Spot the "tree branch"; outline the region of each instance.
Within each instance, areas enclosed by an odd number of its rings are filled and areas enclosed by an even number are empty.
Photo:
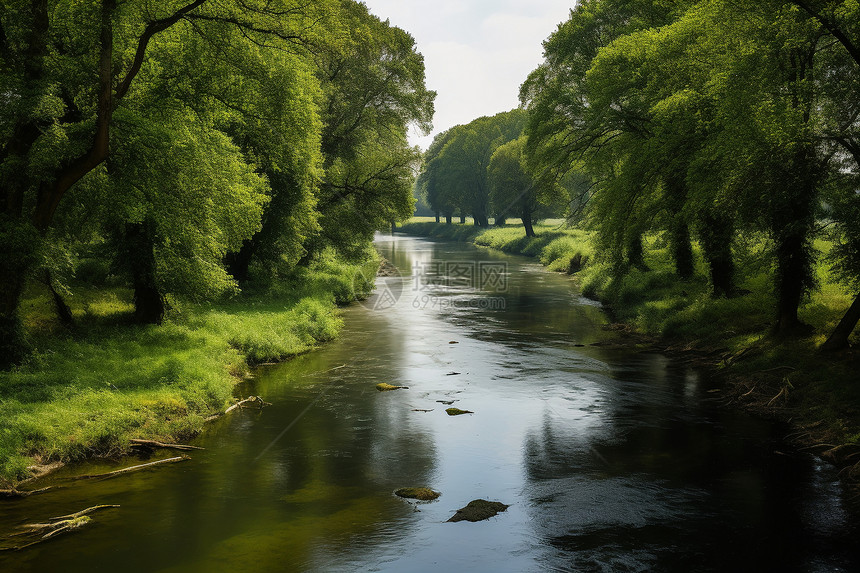
[[[812,8],[805,0],[791,0],[791,2],[805,11],[813,18],[817,20],[827,31],[843,45],[857,64],[860,65],[860,50],[835,23],[821,13]]]
[[[184,19],[193,20],[199,20],[231,24],[234,25],[244,32],[245,31],[268,35],[278,38],[284,41],[301,45],[306,43],[300,35],[285,34],[275,30],[259,28],[250,23],[242,21],[236,18],[232,17],[212,16],[196,14],[187,14]]]
[[[122,81],[118,84],[115,94],[115,101],[119,101],[128,91],[134,78],[139,72],[144,60],[149,43],[153,36],[169,28],[188,15],[192,11],[209,0],[194,0],[194,1],[178,10],[171,16],[148,23],[143,33],[139,39],[134,59],[128,71]]]

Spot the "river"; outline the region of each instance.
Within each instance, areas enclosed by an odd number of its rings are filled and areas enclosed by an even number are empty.
[[[615,345],[603,310],[578,295],[568,277],[547,272],[533,261],[465,245],[398,237],[378,237],[376,246],[404,275],[380,278],[376,296],[345,309],[343,336],[319,350],[283,364],[263,367],[237,393],[265,397],[271,407],[235,412],[212,424],[193,444],[207,448],[191,454],[191,461],[103,481],[64,481],[64,487],[29,499],[0,504],[0,530],[103,503],[122,506],[93,514],[90,526],[19,552],[0,554],[2,571],[242,572],[345,571],[684,571],[860,571],[858,519],[846,510],[833,469],[783,444],[784,427],[718,406],[708,378],[659,354]],[[489,521],[447,523],[456,510],[478,497],[511,505]],[[418,504],[394,496],[396,488],[424,485],[442,493],[436,501]],[[409,387],[389,393],[375,390],[379,382]],[[457,417],[445,414],[449,406],[474,412]],[[86,471],[113,469],[110,464],[93,462]]]

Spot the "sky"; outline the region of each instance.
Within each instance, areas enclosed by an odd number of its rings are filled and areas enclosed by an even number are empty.
[[[542,62],[542,43],[568,15],[575,0],[364,0],[372,13],[411,33],[416,40],[419,51],[424,55],[428,88],[438,92],[435,104],[434,128],[431,135],[423,137],[417,132],[410,133],[410,143],[426,149],[436,134],[456,125],[469,123],[475,118],[513,109],[519,105],[519,88],[529,73]]]

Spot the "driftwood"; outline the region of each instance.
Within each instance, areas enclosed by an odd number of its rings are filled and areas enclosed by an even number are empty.
[[[17,499],[29,497],[29,496],[39,494],[53,489],[53,486],[46,487],[36,490],[24,491],[20,491],[16,489],[0,490],[0,499]]]
[[[168,444],[150,440],[136,439],[130,440],[132,447],[151,448],[172,449],[184,451],[197,450],[202,450],[205,448],[180,444]]]
[[[102,474],[76,476],[74,479],[78,480],[87,479],[106,479],[156,466],[165,464],[181,462],[192,459],[186,456],[177,457],[151,462],[114,471]]]
[[[104,509],[121,507],[118,505],[98,505],[72,514],[51,518],[45,523],[33,523],[19,526],[20,531],[7,537],[28,537],[31,541],[23,545],[10,547],[1,547],[0,551],[6,551],[21,550],[51,539],[55,537],[81,528],[92,522],[88,514]]]
[[[71,514],[50,519],[52,521],[57,521],[78,518],[95,512],[103,509],[118,508],[121,506],[119,505],[97,505],[78,512]]]
[[[272,404],[265,402],[261,397],[253,396],[246,399],[240,401],[225,410],[225,414],[229,413],[239,408],[244,408],[251,404],[256,404],[261,411],[265,406],[269,406]]]

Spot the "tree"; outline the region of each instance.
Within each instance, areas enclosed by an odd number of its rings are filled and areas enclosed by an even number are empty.
[[[263,49],[299,49],[307,43],[317,42],[331,11],[330,2],[300,3],[291,0],[265,1],[250,0],[234,5],[198,0],[140,3],[108,1],[91,2],[32,0],[9,0],[0,16],[0,89],[4,102],[4,111],[0,117],[0,237],[3,249],[15,265],[14,271],[0,276],[0,343],[4,365],[21,357],[23,342],[17,310],[28,269],[38,260],[38,238],[50,231],[55,214],[75,184],[102,165],[111,154],[116,141],[114,127],[116,116],[134,96],[142,70],[153,75],[173,74],[176,70],[158,69],[150,64],[151,47],[160,42],[167,31],[181,30],[187,36],[203,25],[218,24],[240,29],[245,40]],[[179,70],[179,77],[188,80],[191,70]]]
[[[425,198],[429,206],[438,215],[444,215],[447,223],[451,225],[453,216],[458,207],[458,198],[447,192],[447,188],[442,184],[443,164],[440,155],[445,146],[454,134],[453,130],[447,130],[436,135],[433,141],[424,154],[422,169],[417,179],[416,184],[420,192]]]
[[[432,190],[437,205],[457,206],[463,218],[467,212],[472,215],[477,226],[489,227],[490,205],[487,177],[487,168],[494,152],[500,146],[519,137],[527,120],[524,110],[514,110],[489,117],[481,117],[466,125],[456,126],[435,140],[433,154],[429,154],[420,178],[425,189]]]
[[[524,155],[526,136],[521,137],[498,147],[492,156],[488,169],[488,181],[490,189],[490,200],[493,211],[497,218],[501,216],[516,216],[520,218],[525,229],[527,238],[536,236],[532,225],[537,218],[564,202],[564,196],[560,186],[544,184],[529,172]]]
[[[412,125],[429,132],[435,93],[426,88],[423,56],[417,51],[414,38],[406,32],[370,14],[364,4],[345,0],[340,3],[348,36],[342,46],[324,52],[319,59],[317,74],[325,91],[322,105],[324,173],[318,194],[317,210],[320,214],[320,232],[305,245],[312,252],[330,246],[353,252],[361,251],[374,232],[390,225],[391,221],[408,219],[414,211],[413,184],[420,160],[420,150],[410,148],[407,141],[407,131]]]

